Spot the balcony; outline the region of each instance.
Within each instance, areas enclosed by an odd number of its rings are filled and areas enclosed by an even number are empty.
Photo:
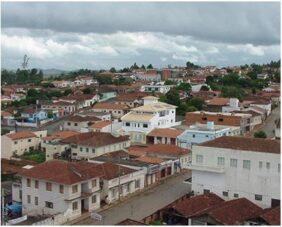
[[[220,173],[224,173],[225,172],[225,168],[220,166],[206,166],[202,165],[188,164],[188,169],[193,170],[203,171],[208,172]]]

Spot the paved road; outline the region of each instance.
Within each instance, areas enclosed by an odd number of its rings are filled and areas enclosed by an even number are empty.
[[[122,221],[127,218],[135,220],[141,220],[149,215],[171,203],[177,199],[191,191],[191,185],[184,183],[183,184],[183,180],[191,176],[191,173],[189,172],[168,179],[158,186],[133,197],[128,200],[117,205],[113,207],[99,213],[102,215],[103,219],[102,221],[95,221],[89,217],[83,220],[77,221],[76,223],[72,222],[71,225],[113,225],[118,223]]]
[[[268,138],[273,138],[275,135],[273,130],[275,130],[275,121],[280,118],[280,104],[278,107],[274,109],[263,124],[258,130],[262,130],[266,133]]]

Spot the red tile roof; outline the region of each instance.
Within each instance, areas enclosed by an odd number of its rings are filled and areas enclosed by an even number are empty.
[[[206,104],[208,105],[219,106],[225,106],[229,104],[229,98],[227,98],[215,97],[215,98],[208,100],[206,100]]]
[[[12,134],[8,134],[4,135],[6,136],[12,139],[12,140],[16,140],[29,138],[36,137],[36,134],[30,131],[19,131],[21,132],[10,133]]]
[[[230,149],[239,150],[251,151],[260,152],[271,153],[280,154],[280,141],[276,140],[257,138],[238,137],[236,136],[223,136],[210,141],[205,142],[198,145],[198,146],[202,146],[220,148],[226,148]]]
[[[162,128],[157,128],[153,130],[146,136],[160,137],[164,137],[175,138],[184,132],[181,130],[170,128],[166,128],[160,129]]]
[[[99,168],[100,166],[103,173],[103,174],[102,178],[108,180],[114,179],[119,177],[120,176],[128,175],[129,174],[137,171],[138,170],[128,168],[123,166],[120,166],[116,164],[108,162],[101,164],[99,164]]]
[[[266,209],[262,212],[264,213],[260,215],[260,219],[261,218],[267,223],[270,225],[279,225],[280,227],[280,206],[277,206],[277,207]]]
[[[137,221],[130,219],[126,219],[116,224],[117,225],[129,225],[133,226],[138,225],[147,225],[145,223]]]
[[[54,133],[50,136],[45,137],[44,140],[48,140],[49,141],[55,139],[64,139],[78,134],[80,133],[76,131],[72,131],[68,130],[70,131],[59,131]]]
[[[83,161],[81,162],[68,162],[60,160],[51,160],[38,165],[30,169],[22,169],[19,173],[19,175],[27,177],[54,182],[61,184],[71,185],[76,183],[94,178],[99,177],[103,175],[101,168],[97,168],[97,164],[92,163]]]
[[[83,117],[79,115],[73,115],[75,116],[71,116],[66,119],[66,121],[79,122],[91,122],[100,121],[101,119],[94,116],[87,116]]]
[[[141,156],[135,159],[134,160],[146,163],[153,164],[159,164],[163,162],[164,162],[164,160],[160,158],[156,157],[145,156]]]
[[[214,219],[217,222],[224,225],[240,225],[244,223],[244,221],[254,218],[260,215],[262,211],[262,208],[261,208],[255,204],[245,198],[241,198],[233,200],[227,201],[226,201],[211,209],[208,213],[208,215]]]
[[[118,110],[128,110],[129,108],[128,106],[124,104],[120,104],[105,102],[102,102],[95,104],[93,108],[94,109],[106,109],[113,110],[111,109]]]
[[[112,121],[103,121],[99,120],[101,121],[96,122],[89,127],[96,129],[101,129],[107,126],[111,125]]]
[[[105,146],[111,144],[125,142],[129,140],[129,137],[127,136],[122,136],[116,137],[110,134],[111,133],[95,132],[89,132],[85,133],[82,133],[69,137],[60,141],[63,143],[72,144],[76,144],[93,147],[98,147]]]
[[[200,215],[216,205],[220,204],[224,202],[225,201],[215,194],[211,193],[200,195],[189,198],[188,198],[172,206],[172,208],[185,217],[188,218],[195,216]]]

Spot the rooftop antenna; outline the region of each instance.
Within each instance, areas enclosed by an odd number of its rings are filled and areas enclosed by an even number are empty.
[[[29,59],[25,53],[23,60],[22,67],[24,70],[27,68],[28,64],[28,62],[30,58]]]

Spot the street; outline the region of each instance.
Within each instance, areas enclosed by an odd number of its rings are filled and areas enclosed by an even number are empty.
[[[275,121],[280,118],[280,105],[276,108],[275,108],[267,118],[266,120],[256,131],[260,131],[260,130],[264,131],[267,135],[268,138],[272,138],[276,135],[274,134],[275,126]],[[254,134],[255,132],[255,131],[253,132]]]
[[[90,218],[89,215],[84,219],[79,219],[65,224],[78,225],[113,225],[118,223],[128,218],[135,220],[141,220],[149,215],[171,203],[177,199],[191,191],[191,185],[189,184],[183,183],[183,181],[191,176],[191,172],[167,178],[163,183],[157,186],[139,194],[104,211],[98,212],[102,217],[102,221],[96,221]]]

